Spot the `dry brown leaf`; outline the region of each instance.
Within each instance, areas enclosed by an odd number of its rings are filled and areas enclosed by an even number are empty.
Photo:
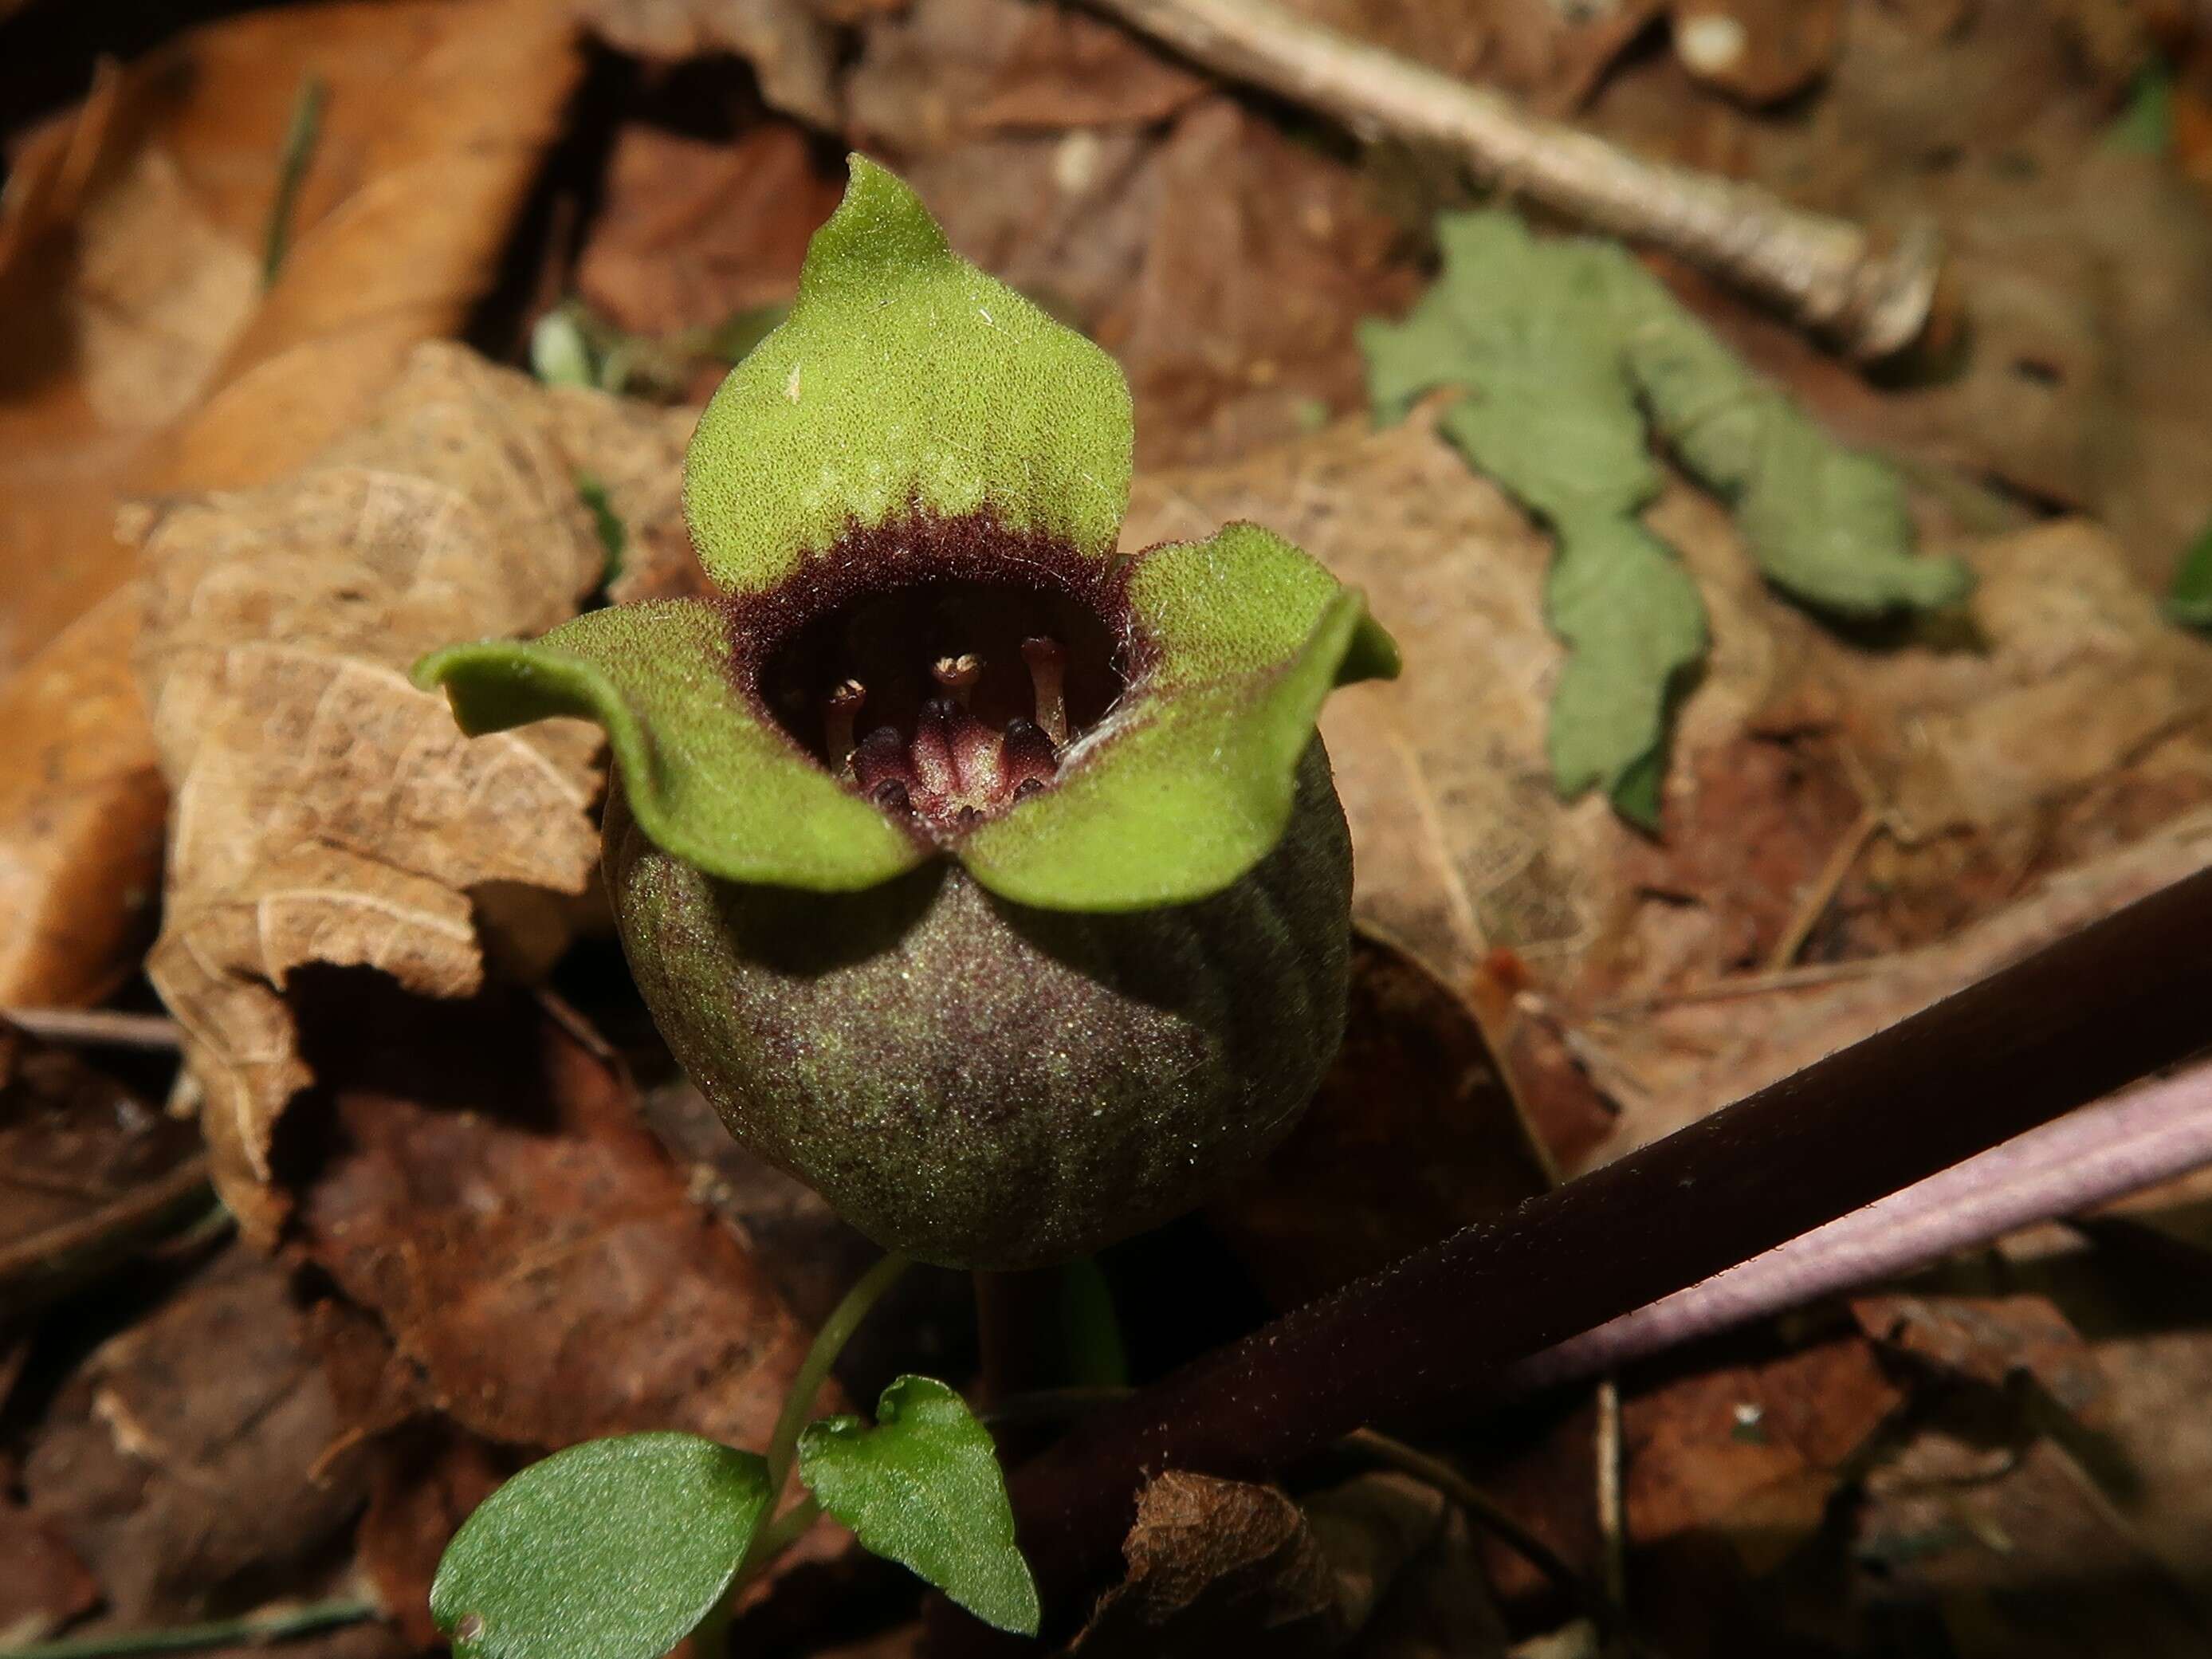
[[[51,1524],[33,1516],[10,1498],[0,1498],[0,1639],[12,1647],[44,1641],[63,1625],[93,1610],[100,1601],[100,1585]]]
[[[599,37],[622,52],[668,64],[724,52],[746,58],[757,76],[763,98],[771,106],[825,130],[836,130],[839,118],[836,40],[828,24],[807,0],[573,0],[576,15]]]
[[[1364,1474],[1295,1503],[1277,1488],[1170,1470],[1152,1479],[1139,1495],[1136,1519],[1124,1543],[1127,1578],[1103,1596],[1069,1652],[1086,1659],[1170,1659],[1230,1651],[1292,1656],[1348,1651],[1382,1659],[1476,1659],[1504,1650],[1504,1630],[1489,1599],[1467,1528],[1434,1488],[1395,1471]]]
[[[1626,1521],[1640,1621],[1663,1651],[1745,1656],[1791,1650],[1773,1582],[1817,1539],[1848,1467],[1904,1403],[1905,1394],[1886,1376],[1869,1342],[1847,1336],[1778,1357],[1763,1357],[1674,1379],[1624,1401],[1621,1421]]]
[[[1646,1091],[1637,1110],[1626,1114],[1604,1155],[1616,1157],[1878,1030],[2022,956],[2212,863],[2212,812],[2198,811],[2170,823],[2129,849],[2074,866],[2051,878],[2032,895],[1960,932],[1954,939],[1896,956],[1771,979],[1751,978],[1740,992],[1693,995],[1591,1020],[1589,1029],[1618,1065],[1638,1079]]]
[[[1230,1642],[1243,1648],[1265,1632],[1267,1654],[1325,1652],[1334,1634],[1328,1627],[1333,1607],[1325,1562],[1295,1502],[1274,1487],[1172,1470],[1154,1476],[1139,1493],[1136,1517],[1123,1547],[1128,1572],[1123,1583],[1103,1596],[1070,1652],[1088,1657],[1217,1654]]]
[[[1504,1212],[1550,1185],[1547,1172],[1468,1007],[1415,960],[1385,942],[1364,935],[1354,939],[1351,1008],[1345,1044],[1299,1124],[1255,1173],[1209,1206],[1208,1222],[1229,1241],[1279,1307],[1296,1306],[1390,1264],[1468,1224]]]
[[[1139,463],[1152,466],[1222,458],[1295,437],[1331,415],[1365,405],[1364,371],[1353,335],[1361,317],[1402,309],[1417,287],[1401,228],[1375,206],[1359,175],[1226,98],[1212,97],[1182,115],[1157,155],[1157,193],[1139,270],[1093,331],[1127,369],[1137,403]]]
[[[652,336],[719,325],[738,313],[793,297],[808,240],[838,204],[840,183],[823,172],[804,131],[787,122],[755,127],[732,143],[705,140],[643,125],[629,126],[619,135],[609,162],[603,204],[592,221],[574,273],[578,292],[597,312],[624,330]]]
[[[1164,134],[1082,131],[1064,137],[988,138],[921,157],[911,174],[927,201],[943,206],[949,235],[963,252],[1081,324],[1122,362],[1136,401],[1139,464],[1152,466],[1223,459],[1299,435],[1328,416],[1364,404],[1363,371],[1352,333],[1361,316],[1401,308],[1417,283],[1399,225],[1374,204],[1358,173],[1316,149],[1297,143],[1232,100],[1214,95],[1187,109]]]
[[[848,79],[849,119],[854,137],[908,156],[948,149],[961,143],[1022,131],[1051,132],[1149,126],[1169,119],[1206,93],[1206,82],[1121,29],[1071,7],[1012,3],[1008,0],[915,0],[897,14],[872,22],[865,33],[862,55]]]
[[[0,233],[0,329],[27,330],[33,350],[1,349],[0,555],[34,580],[9,593],[8,655],[52,642],[0,690],[0,1000],[43,1004],[96,998],[133,957],[156,878],[161,796],[151,736],[121,672],[136,635],[136,602],[108,599],[130,566],[112,526],[119,493],[259,483],[295,467],[360,417],[417,340],[453,330],[483,286],[578,66],[568,22],[532,0],[422,3],[254,13],[195,31],[97,88],[83,112],[27,148]],[[255,277],[292,106],[311,77],[326,88],[321,129],[295,205],[292,250],[276,289],[246,318],[233,313],[240,269]],[[172,427],[161,421],[211,385],[222,394]],[[112,273],[116,305],[82,284],[81,271]],[[137,277],[151,269],[174,276],[149,289]],[[182,292],[201,295],[199,309],[176,309]]]
[[[424,346],[374,420],[292,479],[255,489],[168,501],[142,526],[150,599],[139,661],[174,803],[165,924],[147,971],[183,1025],[219,1184],[252,1232],[267,1237],[279,1213],[268,1155],[277,1115],[309,1076],[298,1054],[282,988],[293,971],[310,963],[371,965],[427,995],[469,995],[483,976],[470,890],[495,882],[579,892],[595,860],[596,732],[573,721],[471,741],[460,736],[441,697],[414,690],[405,673],[421,653],[457,639],[538,632],[566,617],[598,580],[603,555],[542,393],[524,377],[490,368],[459,347]]]
[[[494,994],[467,1003],[424,1004],[389,988],[332,981],[307,1001],[313,1060],[331,1081],[303,1110],[318,1155],[300,1200],[298,1246],[350,1300],[375,1313],[431,1403],[462,1429],[508,1446],[549,1450],[598,1435],[681,1428],[744,1446],[764,1445],[807,1338],[735,1234],[696,1201],[687,1180],[641,1121],[633,1093],[621,1073],[520,994]]]
[[[67,1005],[95,1002],[128,973],[150,933],[159,890],[166,788],[161,778],[129,653],[140,610],[136,594],[127,590],[110,593],[0,686],[0,1005]]]
[[[300,1568],[353,1519],[364,1493],[362,1460],[337,1445],[344,1425],[291,1299],[284,1271],[238,1244],[156,1311],[101,1345],[70,1378],[40,1426],[25,1460],[22,1480],[31,1511],[52,1523],[99,1578],[108,1609],[127,1626],[203,1616],[258,1574]]]
[[[2089,1346],[2051,1298],[2040,1293],[2025,1292],[1999,1297],[1932,1296],[1893,1293],[1854,1297],[1850,1308],[1863,1334],[1885,1349],[1949,1374],[2002,1389],[2017,1373],[2033,1376],[2066,1411],[2093,1420],[2101,1418],[2104,1381]]]
[[[210,1200],[196,1133],[190,1126],[165,1116],[69,1050],[45,1047],[11,1028],[0,1024],[0,1312],[39,1307],[73,1290],[85,1277],[116,1265],[139,1244],[207,1210]]]
[[[2048,1438],[2009,1444],[1982,1420],[1932,1422],[1870,1475],[1851,1547],[1856,1559],[1881,1567],[1873,1589],[1884,1601],[1936,1609],[1946,1652],[1964,1659],[2179,1659],[2205,1652],[2212,1626],[2073,1458]]]
[[[249,248],[191,198],[172,150],[162,143],[179,100],[173,65],[156,60],[126,71],[103,67],[83,107],[33,132],[21,146],[0,212],[0,561],[15,574],[0,619],[0,669],[18,666],[125,579],[129,558],[109,532],[114,489],[146,437],[189,403],[243,321],[258,289],[258,264]]]
[[[2200,459],[2212,444],[2212,416],[2198,391],[2212,376],[2212,205],[2166,161],[2106,143],[2112,104],[2053,19],[2048,0],[1985,0],[1977,6],[1854,6],[1833,70],[1803,119],[1755,116],[1703,96],[1673,58],[1632,61],[1609,80],[1589,114],[1599,131],[1642,149],[1753,179],[1802,204],[1891,230],[1925,219],[1940,232],[1966,325],[1960,359],[1901,386],[1875,392],[1802,337],[1712,292],[1693,297],[1733,342],[1787,377],[1852,438],[1992,477],[2021,497],[2092,514],[2119,537],[2139,577],[2162,592],[2184,550],[2212,515],[2212,477]]]
[[[2145,1255],[2056,1229],[2049,1244],[2027,1238],[1984,1262],[1968,1261],[1916,1279],[1911,1292],[1853,1297],[1852,1310],[1863,1328],[1892,1352],[1941,1376],[1980,1385],[1985,1406],[2019,1398],[2014,1382],[2030,1376],[2057,1413],[2035,1408],[1992,1437],[2013,1446],[2037,1435],[2052,1436],[2122,1531],[2190,1595],[2201,1617],[2212,1621],[2212,1574],[2204,1547],[2212,1533],[2212,1428],[2200,1406],[2212,1376],[2212,1339],[2203,1328],[2209,1287],[2195,1255]],[[2004,1294],[1984,1294],[1984,1281],[1993,1276]]]

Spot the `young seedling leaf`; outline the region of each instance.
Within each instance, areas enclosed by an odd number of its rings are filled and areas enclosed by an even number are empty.
[[[1656,826],[1670,704],[1705,649],[1704,609],[1689,576],[1638,518],[1663,483],[1649,442],[1656,434],[1692,475],[1733,505],[1754,562],[1780,592],[1821,611],[1856,617],[1954,603],[1970,582],[1957,561],[1915,556],[1902,486],[1886,464],[1838,446],[1781,392],[1750,374],[1619,246],[1589,240],[1538,240],[1509,211],[1448,215],[1439,223],[1444,274],[1401,324],[1369,322],[1360,331],[1376,413],[1395,419],[1426,390],[1449,386],[1462,394],[1441,416],[1440,428],[1469,460],[1545,520],[1559,539],[1547,599],[1549,619],[1571,651],[1553,704],[1550,742],[1555,786],[1565,796],[1600,785],[1626,818]]]
[[[952,1389],[931,1378],[909,1375],[896,1380],[880,1396],[875,1427],[855,1417],[832,1418],[810,1425],[800,1438],[799,1464],[801,1478],[822,1504],[873,1553],[901,1563],[988,1624],[1021,1634],[1036,1634],[1041,1613],[1035,1583],[1016,1543],[1012,1510],[991,1437]]]
[[[442,1560],[431,1592],[431,1614],[460,1659],[659,1659],[713,1611],[726,1590],[770,1498],[763,1459],[691,1434],[661,1431],[592,1441],[562,1451],[522,1471],[488,1498],[460,1528]]]

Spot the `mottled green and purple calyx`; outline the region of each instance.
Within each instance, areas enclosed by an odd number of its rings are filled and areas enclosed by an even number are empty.
[[[472,733],[572,714],[606,727],[620,779],[605,835],[609,885],[634,971],[671,1047],[743,1142],[807,1180],[879,1243],[948,1264],[1012,1267],[1073,1255],[1176,1212],[1271,1145],[1308,1099],[1341,1033],[1350,883],[1350,850],[1314,720],[1334,685],[1396,672],[1395,649],[1352,592],[1283,539],[1250,523],[1124,557],[1115,551],[1131,471],[1127,386],[1110,357],[956,256],[908,189],[859,156],[843,204],[813,241],[792,315],[732,373],[702,417],[686,465],[686,515],[715,597],[593,611],[537,640],[452,647],[417,666]]]

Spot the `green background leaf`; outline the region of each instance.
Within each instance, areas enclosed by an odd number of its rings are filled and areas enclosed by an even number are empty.
[[[430,1595],[433,1617],[461,1659],[659,1659],[714,1608],[731,1582],[770,1497],[763,1460],[699,1437],[669,1431],[585,1442],[529,1467],[501,1487],[464,1524],[441,1561]]]
[[[2212,629],[2212,526],[2208,526],[2189,549],[2179,568],[2165,607],[2169,618],[2185,625]]]
[[[1000,1629],[1034,1635],[1041,1610],[1034,1581],[1015,1541],[1013,1516],[991,1437],[953,1390],[934,1379],[908,1375],[895,1381],[881,1395],[875,1427],[854,1416],[810,1424],[799,1441],[800,1476],[827,1511],[848,1526],[870,1551],[904,1565],[979,1618]]]
[[[1704,606],[1688,574],[1638,518],[1664,483],[1649,445],[1655,432],[1694,477],[1730,501],[1759,570],[1787,595],[1822,611],[1856,617],[1956,603],[1971,583],[1957,560],[1915,556],[1904,489],[1887,465],[1838,445],[1780,392],[1748,372],[1620,246],[1593,240],[1537,240],[1511,212],[1492,210],[1439,220],[1444,272],[1403,322],[1363,325],[1372,404],[1381,418],[1401,416],[1421,393],[1443,386],[1462,389],[1439,427],[1470,461],[1547,521],[1559,540],[1547,590],[1547,618],[1571,650],[1553,702],[1549,741],[1556,789],[1567,797],[1599,784],[1625,817],[1656,828],[1670,707],[1706,647]]]

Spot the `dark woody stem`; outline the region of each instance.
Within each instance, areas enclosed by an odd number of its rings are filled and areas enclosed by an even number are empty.
[[[1517,1362],[1756,1256],[2105,1095],[2212,1042],[2212,871],[2142,899],[1896,1024],[1613,1164],[1528,1201],[1504,1218],[1471,1228],[1203,1358],[1090,1420],[1018,1472],[1011,1486],[1023,1545],[1047,1598],[1065,1597],[1111,1569],[1146,1473],[1176,1468],[1245,1478],[1267,1477],[1363,1425],[1498,1398]]]

